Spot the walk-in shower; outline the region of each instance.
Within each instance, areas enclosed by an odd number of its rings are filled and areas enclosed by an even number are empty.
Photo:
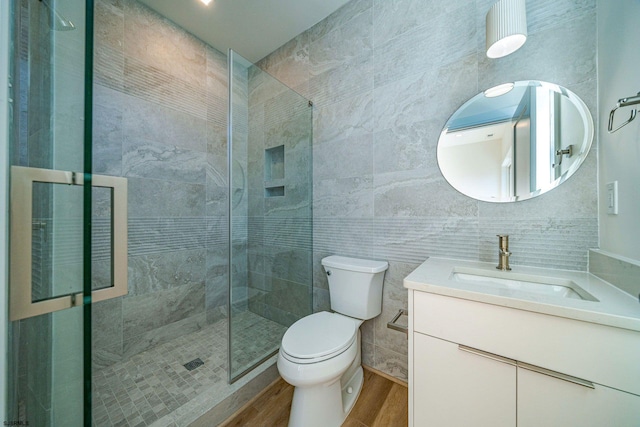
[[[10,293],[18,286],[28,286],[33,304],[58,298],[64,304],[46,313],[24,315],[10,323],[9,389],[9,419],[27,421],[32,425],[185,425],[246,386],[271,365],[286,327],[312,310],[311,179],[312,103],[234,52],[222,54],[137,1],[14,0],[13,7],[13,114],[10,165],[61,177],[63,184],[38,178],[28,181],[33,187],[29,240],[29,283],[10,282]],[[121,277],[126,277],[126,295],[99,296],[117,287]],[[119,229],[122,191],[127,191],[123,231]],[[50,31],[56,28],[74,26],[76,31]],[[10,245],[25,235],[18,229]],[[93,35],[92,49],[84,50]]]

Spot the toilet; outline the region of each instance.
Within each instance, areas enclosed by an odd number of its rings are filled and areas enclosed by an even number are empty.
[[[278,370],[284,380],[295,387],[288,427],[338,427],[344,422],[359,396],[363,382],[363,372],[361,364],[361,340],[359,327],[366,320],[373,318],[381,314],[383,278],[388,266],[387,262],[344,257],[335,255],[321,259],[328,278],[332,312],[319,312],[305,317],[292,324],[283,337],[277,361]]]

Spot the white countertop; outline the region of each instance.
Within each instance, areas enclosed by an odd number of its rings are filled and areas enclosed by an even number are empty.
[[[438,258],[429,258],[404,279],[404,287],[409,289],[530,311],[637,331],[640,331],[640,301],[608,283],[589,273],[576,271],[547,269],[522,266],[512,266],[512,271],[501,274],[506,278],[509,274],[533,276],[572,281],[599,301],[592,301],[554,296],[539,295],[510,289],[499,289],[491,286],[455,281],[453,277],[453,269],[478,269],[496,274],[495,264],[489,263]]]

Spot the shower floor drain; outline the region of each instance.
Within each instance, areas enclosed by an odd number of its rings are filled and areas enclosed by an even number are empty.
[[[191,371],[204,364],[204,362],[199,358],[197,358],[183,365],[187,370]]]

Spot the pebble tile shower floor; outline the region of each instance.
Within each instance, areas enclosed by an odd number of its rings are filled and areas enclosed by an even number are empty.
[[[211,394],[211,400],[224,397],[234,390],[227,383],[227,321],[224,319],[196,332],[180,337],[94,373],[93,378],[93,425],[97,427],[108,426],[155,426],[160,427],[177,425],[169,415],[203,393]],[[236,346],[239,366],[248,366],[275,349],[273,342],[279,343],[286,327],[270,321],[250,312],[244,312],[234,316],[234,337],[243,341]],[[183,365],[198,357],[205,363],[190,372]],[[259,323],[259,333],[252,327]]]

